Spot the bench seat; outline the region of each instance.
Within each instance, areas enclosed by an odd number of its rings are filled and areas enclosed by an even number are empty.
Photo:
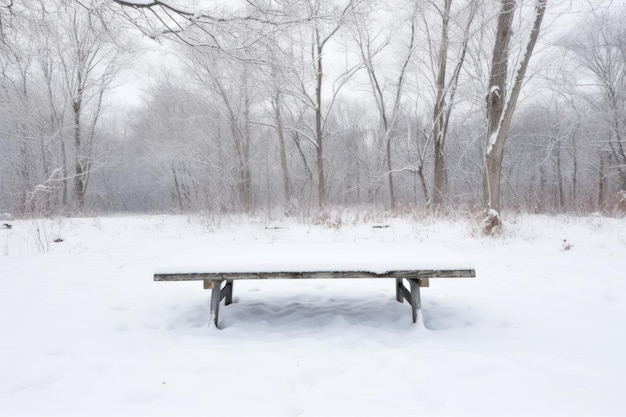
[[[357,279],[370,278],[395,280],[396,298],[399,302],[407,301],[411,306],[413,323],[417,322],[421,305],[420,288],[429,286],[431,278],[472,278],[476,276],[475,269],[469,262],[461,260],[441,249],[433,251],[429,248],[430,255],[414,245],[368,244],[352,244],[348,245],[328,244],[323,246],[309,245],[271,245],[246,247],[225,245],[210,252],[180,255],[157,269],[154,275],[154,281],[202,281],[204,288],[212,290],[210,309],[209,326],[219,328],[219,307],[222,300],[228,305],[232,303],[233,281],[240,280],[292,279]],[[409,286],[404,285],[405,279]]]

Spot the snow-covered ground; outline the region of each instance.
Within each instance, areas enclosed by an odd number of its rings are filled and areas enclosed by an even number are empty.
[[[265,221],[255,219],[176,216],[139,216],[131,217],[12,221],[13,229],[0,229],[0,415],[305,415],[626,415],[626,220],[597,217],[518,216],[510,218],[502,235],[488,239],[478,235],[468,220],[431,219],[413,220],[399,218],[303,224],[295,220]],[[362,244],[414,245],[416,257],[436,246],[475,261],[477,279],[433,280],[422,292],[424,326],[412,325],[409,305],[396,302],[392,280],[284,280],[236,282],[234,304],[220,309],[222,331],[207,329],[209,293],[200,282],[152,282],[154,268],[177,253],[206,253],[207,260],[217,248],[240,247],[242,259],[253,248],[294,248],[331,243],[357,247]],[[269,252],[279,260],[285,254],[278,250]]]

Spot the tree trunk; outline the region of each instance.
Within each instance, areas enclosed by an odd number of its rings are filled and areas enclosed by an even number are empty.
[[[396,201],[394,187],[392,165],[391,137],[390,133],[385,126],[386,157],[388,185],[389,189],[390,205],[391,210],[395,209],[396,205]]]
[[[279,144],[279,148],[281,168],[283,175],[283,184],[285,200],[288,205],[291,202],[292,196],[292,189],[290,176],[288,167],[286,149],[284,135],[284,129],[281,111],[281,105],[280,92],[276,91],[274,97],[274,115],[275,119],[277,136]]]
[[[486,106],[488,123],[487,130],[487,146],[485,156],[483,176],[483,198],[486,208],[499,210],[500,202],[500,179],[504,140],[508,132],[502,132],[501,123],[506,101],[506,88],[508,72],[508,65],[509,45],[512,32],[512,24],[514,11],[516,7],[516,0],[501,0],[501,9],[498,20],[496,39],[492,56],[490,80]]]
[[[562,172],[561,151],[561,144],[560,140],[557,140],[555,145],[556,159],[556,170],[558,193],[558,208],[560,212],[563,212],[565,207],[565,199],[564,184]]]
[[[326,199],[326,193],[324,169],[323,150],[322,106],[323,60],[322,54],[323,50],[320,39],[320,34],[317,28],[315,32],[314,56],[315,60],[316,80],[315,101],[315,134],[316,152],[318,204],[320,209],[325,205]]]
[[[547,0],[536,0],[535,11],[535,18],[524,56],[516,75],[510,97],[507,97],[506,84],[508,72],[508,64],[509,44],[511,36],[513,16],[516,5],[516,0],[501,0],[501,10],[498,21],[496,39],[492,58],[489,91],[487,97],[487,116],[488,120],[487,137],[487,144],[484,158],[483,181],[483,199],[486,209],[500,210],[500,180],[504,146],[528,65],[538,38],[546,6]]]
[[[84,210],[85,194],[86,189],[85,184],[85,170],[82,140],[81,124],[80,119],[82,108],[82,92],[79,90],[77,98],[73,101],[74,129],[74,141],[75,161],[74,184],[75,198],[80,211]]]
[[[446,135],[445,128],[447,124],[445,119],[446,113],[446,101],[445,97],[446,91],[446,73],[448,46],[448,30],[450,15],[450,11],[452,0],[445,0],[442,21],[441,43],[439,51],[438,62],[438,73],[436,82],[437,88],[436,100],[434,104],[433,117],[434,165],[433,188],[432,196],[434,206],[441,206],[444,202],[445,196],[446,182],[444,152],[445,138]]]
[[[598,183],[598,209],[601,210],[606,206],[606,193],[605,168],[605,163],[603,155],[601,151],[600,156],[599,174]]]
[[[572,182],[572,207],[575,209],[577,206],[577,170],[578,168],[577,163],[578,159],[576,153],[576,136],[574,132],[571,136],[573,155],[572,161],[573,165]]]
[[[171,167],[173,178],[175,194],[177,205],[180,211],[184,210],[183,209],[183,202],[180,185],[177,174],[177,173],[173,163]]]
[[[31,188],[31,174],[28,168],[29,166],[30,157],[26,145],[23,143],[20,147],[20,158],[18,164],[17,171],[19,172],[22,189],[20,193],[20,202],[21,214],[24,215],[28,213],[32,213],[32,199],[28,192],[29,188]]]
[[[62,182],[62,199],[61,203],[63,207],[67,207],[68,201],[68,168],[66,148],[65,141],[65,137],[61,137],[61,146],[62,168],[62,173],[63,177]]]
[[[244,96],[243,123],[241,135],[242,156],[241,167],[243,191],[244,209],[247,212],[251,212],[253,208],[253,199],[252,180],[250,166],[250,104],[248,80],[248,76],[247,69],[244,69],[243,76]]]

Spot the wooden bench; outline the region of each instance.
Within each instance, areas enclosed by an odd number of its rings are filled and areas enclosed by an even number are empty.
[[[234,280],[298,279],[352,279],[373,278],[394,280],[396,299],[400,302],[406,301],[411,305],[413,322],[417,321],[421,307],[420,288],[429,286],[430,278],[471,278],[476,276],[472,262],[465,260],[456,251],[425,244],[406,244],[359,241],[347,243],[321,242],[317,243],[301,242],[290,244],[244,244],[233,242],[190,250],[181,248],[180,253],[173,253],[171,258],[155,269],[154,281],[202,281],[205,289],[212,289],[209,326],[219,328],[219,307],[222,300],[228,305],[232,303]]]
[[[382,272],[376,272],[364,270],[355,271],[345,270],[322,270],[300,271],[283,268],[275,271],[251,272],[197,272],[175,273],[154,273],[154,281],[189,281],[198,280],[203,281],[204,288],[212,290],[210,305],[209,327],[219,328],[219,308],[221,301],[225,299],[225,305],[231,304],[233,295],[233,284],[234,280],[254,279],[345,279],[368,278],[382,278],[395,280],[396,300],[402,303],[405,299],[411,306],[413,323],[416,323],[421,309],[421,302],[420,287],[429,287],[429,279],[434,278],[475,278],[475,272],[474,268],[462,269],[430,269],[408,270],[393,270]],[[404,279],[409,283],[408,288],[404,284]]]

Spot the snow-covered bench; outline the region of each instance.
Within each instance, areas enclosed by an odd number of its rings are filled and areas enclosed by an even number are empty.
[[[421,247],[412,245],[373,244],[327,245],[273,245],[244,247],[227,245],[202,254],[187,254],[181,255],[157,268],[153,281],[203,281],[204,288],[212,290],[210,306],[209,326],[219,328],[219,306],[223,299],[228,306],[233,301],[233,281],[239,280],[292,279],[339,279],[382,278],[395,280],[396,298],[398,302],[406,301],[411,305],[413,323],[417,321],[421,307],[420,287],[428,287],[430,278],[475,278],[475,270],[471,263],[459,259],[457,255],[445,250]],[[405,286],[404,280],[410,285]]]

